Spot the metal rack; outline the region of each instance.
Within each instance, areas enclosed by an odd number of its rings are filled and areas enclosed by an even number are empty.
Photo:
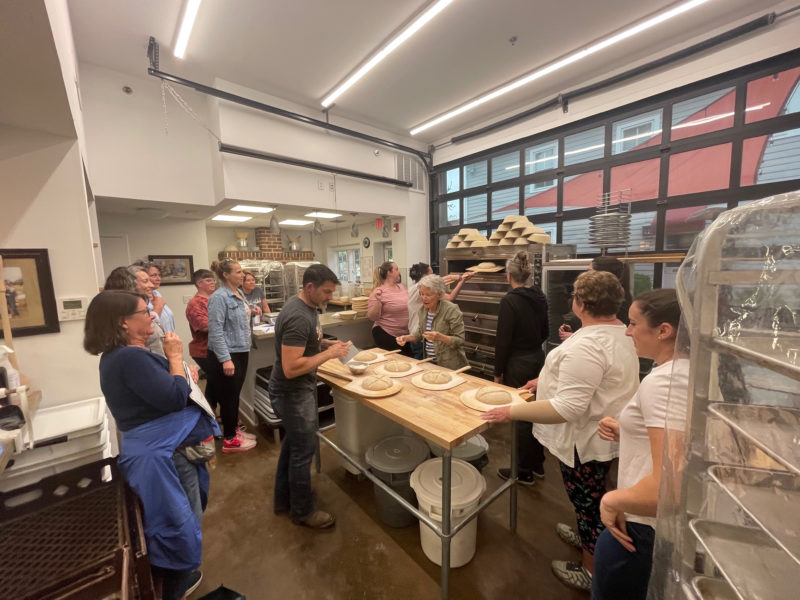
[[[465,350],[473,375],[490,378],[494,375],[495,341],[500,301],[509,290],[505,270],[495,273],[479,273],[465,282],[455,302],[462,311],[465,325]],[[498,246],[446,249],[441,264],[441,275],[452,273],[463,273],[467,268],[483,262],[493,262],[498,266],[505,266],[506,261],[512,258],[522,249],[527,249],[533,269],[531,283],[536,286],[542,286],[542,268],[545,262],[555,259],[571,258],[575,256],[577,246],[569,244],[543,244],[533,243],[526,246]]]
[[[797,597],[800,583],[800,365],[800,191],[770,198],[723,213],[697,241],[678,274],[678,290],[684,317],[677,345],[690,344],[689,398],[670,398],[653,572],[648,600],[724,598],[774,600]],[[685,402],[684,420],[676,409]]]

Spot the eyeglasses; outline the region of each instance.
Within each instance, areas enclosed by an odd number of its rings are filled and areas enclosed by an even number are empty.
[[[130,316],[132,316],[136,314],[143,314],[150,315],[151,310],[150,312],[149,308],[145,308],[145,309],[138,310],[133,312]]]

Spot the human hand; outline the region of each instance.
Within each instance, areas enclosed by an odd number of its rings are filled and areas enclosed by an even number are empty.
[[[482,413],[481,418],[486,421],[500,423],[508,422],[511,420],[510,413],[510,409],[509,405],[504,407],[499,407]]]
[[[423,336],[426,340],[431,341],[436,341],[440,340],[443,334],[437,331],[427,331],[423,333]]]
[[[326,352],[329,354],[330,358],[339,358],[345,356],[348,352],[350,345],[351,344],[340,341],[335,341],[327,348]]]
[[[166,332],[163,342],[164,355],[168,359],[178,359],[182,358],[183,345],[182,342],[176,333],[172,332]]]
[[[493,378],[495,383],[502,384],[503,382],[503,377],[502,375],[500,376],[494,376],[494,378]]]
[[[558,334],[560,341],[564,341],[569,338],[573,334],[571,326],[566,324],[562,324],[558,330]]]
[[[231,360],[227,360],[222,363],[223,373],[227,376],[233,376],[235,372],[235,368],[234,364]]]
[[[376,298],[380,299],[382,296],[383,292],[383,288],[382,286],[378,286],[374,291]]]
[[[397,345],[400,346],[404,346],[409,340],[410,336],[404,335],[400,336],[397,336],[395,339]]]
[[[465,281],[469,279],[475,275],[476,273],[473,271],[467,271],[461,276],[461,280]]]
[[[610,417],[605,417],[598,422],[598,434],[601,439],[614,442],[619,442],[620,438],[620,425],[616,420]]]
[[[189,365],[189,369],[191,377],[193,382],[196,383],[199,381],[199,370],[197,366],[195,365]]]
[[[632,542],[632,538],[627,534],[626,521],[624,511],[619,510],[614,506],[615,492],[608,492],[601,498],[600,509],[601,521],[618,542],[627,550],[631,552],[635,552],[635,547]]]
[[[262,312],[261,308],[257,306],[253,306],[252,309],[255,315],[259,315],[259,317],[262,313]]]
[[[530,380],[518,389],[534,392],[538,389],[538,378],[532,380]]]
[[[153,310],[160,313],[166,303],[164,298],[160,296],[154,296],[152,299]]]

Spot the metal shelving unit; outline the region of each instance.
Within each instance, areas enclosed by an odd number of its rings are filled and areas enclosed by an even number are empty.
[[[679,272],[677,285],[684,317],[677,346],[690,348],[689,397],[670,395],[656,545],[648,600],[706,599],[775,600],[798,597],[800,586],[800,317],[800,191],[770,198],[723,213],[698,239]]]

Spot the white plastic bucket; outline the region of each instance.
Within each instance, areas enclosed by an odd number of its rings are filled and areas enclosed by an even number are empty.
[[[486,481],[476,468],[463,460],[452,458],[451,463],[451,528],[463,521],[463,516],[476,508],[486,488]],[[420,509],[436,521],[442,521],[442,458],[434,458],[419,465],[411,475],[410,484],[416,494]],[[473,557],[476,551],[477,517],[451,539],[450,552],[450,567],[459,567],[468,563]],[[420,522],[420,535],[422,548],[426,556],[436,564],[441,565],[441,539],[424,523]]]

